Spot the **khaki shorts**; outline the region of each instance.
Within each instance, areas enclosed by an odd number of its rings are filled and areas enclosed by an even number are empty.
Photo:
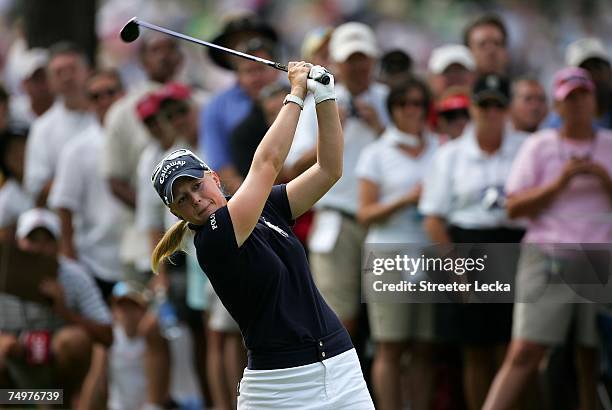
[[[434,341],[434,305],[422,303],[370,303],[367,305],[369,322],[373,339],[380,342],[396,342],[412,340],[425,341]]]
[[[311,252],[309,256],[311,269],[316,285],[328,304],[341,320],[349,320],[357,317],[361,299],[360,287],[361,281],[361,251],[367,230],[351,218],[343,216],[340,231],[335,245],[331,251],[326,253]],[[315,215],[315,226],[317,216]]]
[[[533,245],[523,246],[519,261],[516,282],[516,302],[514,306],[512,335],[514,339],[521,339],[549,345],[557,345],[566,341],[570,327],[574,323],[575,329],[576,341],[579,345],[593,347],[597,346],[596,316],[598,304],[586,302],[568,286],[563,284],[559,278],[552,275],[554,265],[561,269],[569,267],[567,262],[544,253]]]

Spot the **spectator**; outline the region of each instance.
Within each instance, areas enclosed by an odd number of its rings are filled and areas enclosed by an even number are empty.
[[[144,364],[146,349],[145,341],[139,331],[139,326],[147,311],[151,298],[149,292],[140,288],[135,282],[119,282],[113,287],[111,307],[114,319],[113,331],[114,341],[109,351],[108,368],[108,410],[140,409],[145,404],[146,398],[142,393],[147,387]]]
[[[104,126],[105,135],[103,146],[101,164],[102,174],[109,184],[113,195],[133,210],[136,205],[137,166],[141,155],[151,137],[136,114],[136,103],[146,94],[173,80],[182,64],[183,56],[175,39],[166,35],[150,33],[143,33],[140,51],[140,60],[148,80],[132,90],[124,97],[110,107]],[[126,225],[121,247],[121,259],[129,273],[133,275],[149,271],[149,243],[143,242],[134,222],[130,221]]]
[[[389,125],[381,138],[365,147],[360,154],[356,172],[359,177],[359,209],[357,215],[359,222],[369,227],[365,243],[397,244],[400,252],[402,244],[422,245],[428,242],[417,207],[421,190],[421,183],[438,146],[438,138],[428,130],[426,125],[431,96],[427,86],[419,80],[413,79],[403,85],[391,89],[387,101],[388,112],[393,125]],[[369,303],[367,307],[372,336],[376,343],[376,348],[372,370],[372,380],[377,407],[381,410],[402,408],[401,393],[401,358],[410,341],[411,363],[410,409],[430,409],[433,387],[432,341],[434,328],[432,304],[386,303]]]
[[[253,156],[257,147],[283,105],[284,97],[290,92],[290,88],[286,85],[278,83],[272,83],[261,90],[257,103],[253,105],[252,109],[245,119],[238,125],[232,133],[230,140],[230,146],[233,162],[242,179],[246,176],[250,168]]]
[[[309,62],[315,65],[319,65],[325,67],[329,67],[331,63],[329,53],[329,42],[333,31],[333,27],[318,27],[308,32],[303,39],[301,47],[301,53],[303,60]]]
[[[25,150],[28,133],[28,129],[16,125],[12,125],[0,135],[0,172],[5,179],[4,183],[0,186],[0,242],[13,242],[17,220],[20,214],[33,207],[33,203],[31,199],[27,194],[23,186],[23,180],[25,156]]]
[[[530,134],[536,132],[547,115],[548,111],[546,96],[545,90],[537,80],[527,77],[522,77],[514,81],[512,85],[512,99],[510,107],[510,119],[512,127],[516,131]]]
[[[557,291],[541,293],[542,287],[550,282],[552,276],[574,272],[584,279],[593,269],[572,259],[571,255],[557,250],[555,244],[571,244],[571,250],[584,243],[612,243],[612,224],[609,219],[612,208],[612,163],[608,160],[612,154],[612,134],[607,130],[593,128],[592,124],[595,114],[595,86],[585,70],[573,67],[560,70],[555,76],[553,93],[556,109],[562,121],[561,128],[544,130],[530,137],[519,152],[506,185],[508,196],[507,208],[510,217],[529,217],[527,233],[524,240],[527,245],[523,247],[517,275],[517,289],[511,346],[487,398],[485,409],[497,409],[512,406],[550,347],[563,343],[570,326],[574,327],[577,345],[577,366],[581,409],[596,409],[597,336],[595,327],[596,305],[589,303],[575,303],[584,300],[568,287],[556,287]],[[530,301],[530,295],[541,295],[539,299]]]
[[[104,175],[109,179],[113,193],[131,208],[135,208],[135,194],[133,177],[140,156],[150,137],[136,115],[136,104],[141,97],[173,79],[181,66],[183,58],[177,42],[171,37],[155,33],[144,37],[140,51],[141,63],[146,74],[148,81],[131,91],[123,98],[110,108],[105,126],[107,135],[102,165]]]
[[[317,285],[326,301],[339,317],[352,336],[356,336],[360,301],[360,280],[361,258],[360,252],[366,232],[356,219],[358,207],[358,190],[355,167],[362,148],[377,139],[384,130],[389,118],[384,105],[388,92],[387,87],[374,81],[374,68],[380,52],[374,33],[369,27],[361,23],[349,22],[335,28],[330,41],[330,55],[336,66],[335,72],[342,81],[336,88],[337,101],[347,114],[343,125],[345,144],[343,167],[343,176],[317,204],[318,209],[310,235],[309,244],[311,268]],[[305,107],[300,117],[296,134],[286,165],[293,165],[294,161],[313,149],[317,132],[314,105]]]
[[[38,206],[45,206],[53,181],[60,155],[67,142],[78,136],[80,131],[94,123],[96,118],[88,111],[88,103],[85,91],[85,84],[89,71],[89,66],[85,54],[70,43],[59,43],[51,48],[47,71],[50,87],[59,98],[47,112],[33,122],[26,148],[25,187]]]
[[[476,67],[472,54],[468,48],[462,45],[449,44],[434,49],[431,54],[428,64],[428,68],[429,74],[428,81],[433,93],[435,99],[439,98],[449,87],[460,86],[472,88],[475,78],[474,71]]]
[[[149,240],[149,254],[158,242],[166,228],[175,222],[175,218],[160,204],[154,190],[151,189],[150,171],[160,161],[169,150],[181,148],[195,148],[180,137],[184,133],[188,134],[192,142],[197,142],[197,120],[194,113],[197,109],[191,100],[191,90],[180,83],[170,82],[160,89],[146,95],[138,102],[137,109],[138,114],[153,138],[143,151],[138,166],[138,180],[136,190],[137,195],[136,210],[136,222],[139,229],[148,234]],[[167,115],[162,106],[169,110]]]
[[[473,55],[475,63],[475,70],[478,75],[495,74],[504,76],[508,74],[509,59],[508,46],[508,38],[506,26],[499,16],[492,14],[486,14],[479,17],[466,27],[463,38],[465,44],[471,51]]]
[[[86,82],[85,87],[89,109],[96,117],[96,121],[83,130],[80,135],[67,143],[59,158],[55,180],[49,196],[49,205],[58,211],[62,226],[61,253],[66,257],[78,261],[86,267],[94,278],[106,302],[115,283],[123,278],[124,274],[119,255],[119,244],[128,219],[127,207],[114,196],[100,171],[101,153],[105,136],[102,128],[108,108],[123,95],[123,89],[118,73],[113,70],[94,72]]]
[[[504,197],[503,188],[514,157],[524,138],[519,135],[507,134],[506,119],[510,98],[509,81],[496,75],[487,75],[478,79],[474,85],[470,110],[473,124],[467,127],[462,136],[442,146],[434,161],[432,171],[426,178],[419,208],[425,216],[424,226],[432,241],[440,244],[459,243],[508,243],[519,242],[524,231],[508,219],[502,205]],[[453,319],[444,330],[451,333],[444,336],[457,339],[462,343],[464,354],[464,389],[468,410],[480,410],[498,365],[497,359],[509,340],[512,316],[512,304],[439,305],[440,309],[452,309],[450,315]],[[461,328],[452,327],[457,323],[461,323]]]
[[[407,81],[412,77],[413,61],[411,56],[402,50],[395,49],[385,53],[381,58],[380,65],[380,72],[377,79],[382,83],[390,87],[398,86]]]
[[[566,52],[566,64],[570,66],[579,67],[588,71],[595,86],[596,107],[595,120],[597,124],[605,128],[612,129],[612,71],[610,61],[610,56],[601,40],[594,38],[582,38],[568,45]]]
[[[610,63],[610,57],[602,42],[596,38],[582,38],[571,43],[566,50],[565,61],[568,66],[576,67],[585,69],[589,74],[595,86],[596,109],[593,122],[595,126],[612,129],[612,71]],[[561,127],[562,123],[560,116],[557,112],[553,112],[546,120],[543,128],[557,128]]]
[[[51,300],[51,307],[29,302],[8,294],[0,294],[0,309],[3,313],[0,318],[0,373],[3,362],[17,385],[22,388],[31,388],[33,380],[37,380],[42,388],[64,388],[64,401],[74,407],[82,381],[88,371],[93,343],[100,343],[108,347],[112,341],[111,316],[92,280],[79,265],[60,257],[57,279],[45,279],[40,284],[40,292]],[[53,258],[57,258],[60,235],[60,222],[56,215],[46,209],[31,209],[20,216],[17,227],[18,246],[21,250]],[[45,366],[33,368],[27,361],[28,346],[23,343],[32,337],[45,342],[44,347],[51,355],[36,355]]]
[[[0,132],[6,130],[10,121],[10,112],[9,95],[5,89],[0,84]]]
[[[198,115],[199,107],[192,97],[190,99],[190,89],[178,83],[172,83],[167,85],[158,91],[158,95],[160,95],[160,112],[164,121],[167,121],[168,125],[178,137],[191,147],[195,148],[198,144]],[[181,95],[180,87],[184,88],[184,95]]]
[[[263,87],[277,80],[278,71],[256,62],[241,58],[235,57],[229,63],[224,60],[223,67],[230,63],[236,73],[237,82],[230,88],[215,96],[201,113],[202,125],[200,141],[204,154],[210,165],[219,175],[228,193],[233,194],[241,184],[242,179],[231,160],[230,149],[230,138],[232,132],[240,122],[246,118]],[[236,45],[240,51],[274,61],[276,44],[270,41],[270,35],[266,38],[252,36],[259,35],[266,35],[271,28],[251,17],[229,23],[223,31],[229,33],[240,28],[233,34],[252,37]],[[249,30],[244,29],[249,26]]]
[[[48,75],[45,69],[48,62],[48,53],[46,49],[35,48],[27,51],[20,57],[18,74],[20,78],[20,85],[24,92],[24,94],[15,95],[11,97],[10,105],[11,117],[12,121],[22,122],[26,124],[31,125],[35,119],[43,115],[52,105],[54,101],[54,96],[50,88],[48,80]]]
[[[450,87],[442,94],[436,106],[437,114],[437,130],[440,134],[441,142],[446,142],[446,140],[458,138],[464,131],[470,120],[469,108],[470,106],[470,93],[469,88],[463,87]]]

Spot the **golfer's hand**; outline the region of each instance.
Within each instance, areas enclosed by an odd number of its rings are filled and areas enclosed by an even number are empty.
[[[323,67],[318,65],[311,67],[308,80],[307,79],[308,90],[313,93],[316,104],[328,100],[335,100],[334,81],[333,75]],[[315,80],[324,75],[329,76],[329,84],[323,84]]]
[[[290,83],[291,89],[291,94],[304,99],[308,90],[307,85],[307,78],[309,73],[312,66],[305,62],[302,61],[298,62],[288,62],[288,78]]]

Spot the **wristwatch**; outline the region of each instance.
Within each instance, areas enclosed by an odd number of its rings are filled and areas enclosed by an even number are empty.
[[[304,107],[304,100],[301,98],[292,94],[287,94],[283,102],[283,106],[290,102],[297,104],[300,108],[302,111]]]

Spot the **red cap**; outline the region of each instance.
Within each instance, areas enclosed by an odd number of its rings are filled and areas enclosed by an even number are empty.
[[[466,109],[470,106],[470,101],[468,96],[461,94],[454,94],[456,95],[451,95],[445,98],[439,102],[437,109],[438,112],[444,112],[454,110],[462,109]]]
[[[147,94],[138,101],[136,108],[137,114],[140,120],[143,121],[157,114],[159,110],[161,100],[157,94],[152,92]]]
[[[155,93],[159,99],[160,103],[168,99],[176,100],[180,101],[189,99],[191,95],[191,91],[190,88],[183,84],[176,82],[172,82],[167,84]]]

